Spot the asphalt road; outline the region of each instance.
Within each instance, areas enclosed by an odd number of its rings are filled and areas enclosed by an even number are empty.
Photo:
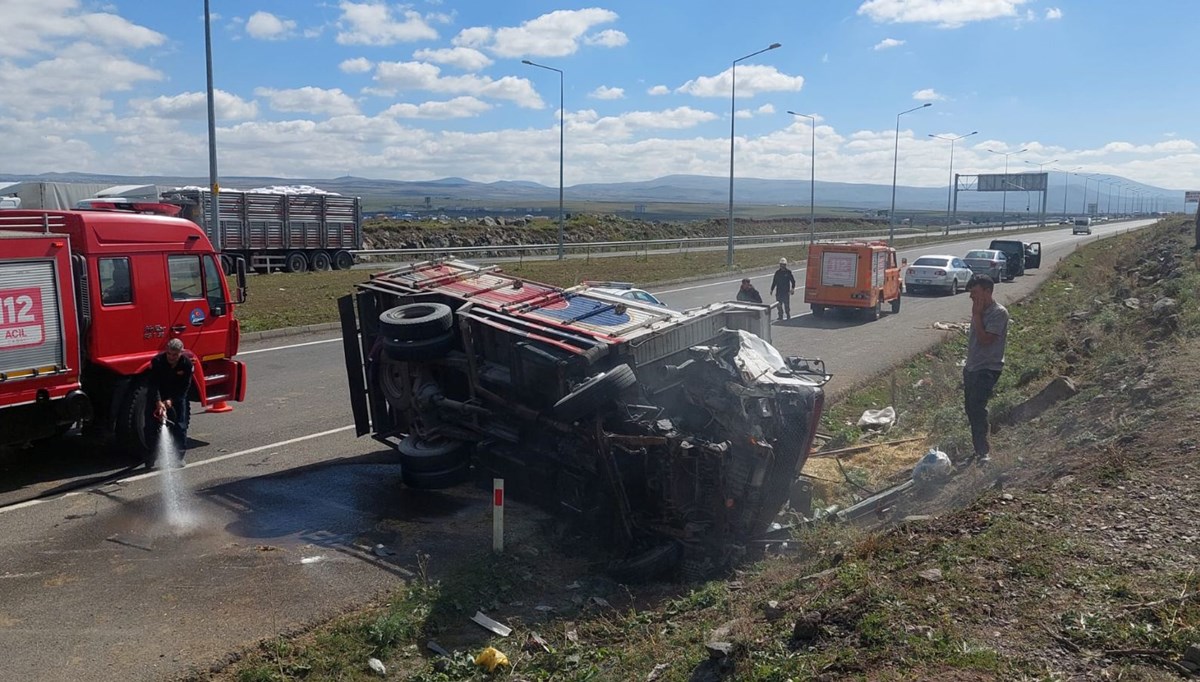
[[[230,651],[328,617],[363,602],[412,575],[417,551],[429,552],[434,571],[454,565],[466,550],[486,544],[490,526],[487,497],[473,488],[424,494],[402,488],[388,452],[372,440],[353,438],[339,341],[327,335],[268,341],[242,350],[250,372],[249,400],[227,415],[197,414],[193,419],[188,467],[174,474],[186,494],[174,505],[164,495],[164,475],[137,470],[120,477],[120,464],[70,440],[60,450],[20,452],[0,462],[0,514],[0,650],[7,652],[0,678],[30,680],[125,680],[170,677],[223,658]],[[942,333],[929,328],[933,321],[966,321],[970,309],[968,297],[905,297],[902,311],[875,322],[803,314],[802,291],[796,291],[793,319],[773,326],[773,341],[785,354],[822,357],[835,377],[829,388],[836,393],[935,343]],[[997,298],[1007,304],[1029,293],[1076,244],[1151,223],[1140,221],[1097,226],[1094,237],[1071,236],[1067,227],[1022,237],[1043,242],[1043,268],[997,289]],[[656,291],[670,305],[679,309],[734,296],[739,277],[726,276]],[[991,235],[902,252],[911,261],[925,250],[958,254],[986,245]],[[13,506],[18,499],[116,475],[117,481]],[[533,513],[516,505],[507,514],[518,536]],[[753,277],[765,297],[770,272]],[[803,284],[803,268],[796,268],[797,282]],[[173,508],[180,523],[167,521]]]

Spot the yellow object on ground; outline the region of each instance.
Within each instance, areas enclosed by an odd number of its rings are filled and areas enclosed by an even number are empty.
[[[497,667],[511,665],[505,654],[492,647],[487,647],[475,657],[474,661],[475,665],[484,667],[489,673],[494,672]]]

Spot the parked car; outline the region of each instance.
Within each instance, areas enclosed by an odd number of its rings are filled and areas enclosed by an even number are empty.
[[[913,293],[929,289],[940,289],[951,295],[957,294],[966,284],[972,275],[972,270],[963,259],[949,255],[925,255],[916,259],[905,271],[905,284],[908,291]]]
[[[634,288],[631,283],[615,282],[585,282],[593,291],[660,306],[666,307],[665,303],[650,293],[642,289]]]
[[[981,249],[969,251],[965,256],[964,260],[973,273],[990,275],[994,282],[999,282],[1003,279],[1008,267],[1007,258],[1004,252],[999,250],[989,250]]]
[[[989,245],[989,250],[999,250],[1004,252],[1008,262],[1007,279],[1010,281],[1024,274],[1026,269],[1037,269],[1040,265],[1040,242],[1028,243],[1013,239],[994,239]]]

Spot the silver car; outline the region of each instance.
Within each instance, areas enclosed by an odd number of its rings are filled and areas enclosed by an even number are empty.
[[[963,289],[973,273],[963,259],[949,255],[925,255],[916,259],[905,271],[905,287],[908,292],[913,293],[925,290],[937,289],[953,295]]]
[[[982,249],[969,251],[963,259],[974,273],[989,275],[994,282],[1000,282],[1006,273],[1007,265],[1007,257],[1003,251]]]

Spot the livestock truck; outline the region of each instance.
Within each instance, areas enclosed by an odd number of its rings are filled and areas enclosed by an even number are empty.
[[[746,303],[719,303],[680,312],[581,285],[562,289],[457,260],[434,260],[379,273],[339,301],[351,407],[359,437],[368,434],[396,450],[400,480],[409,487],[432,489],[502,478],[508,491],[585,524],[609,551],[612,574],[630,580],[675,574],[691,580],[728,567],[765,531],[787,500],[814,441],[829,377],[821,360],[784,357],[770,345],[770,307]]]
[[[145,431],[150,387],[146,377],[150,361],[173,338],[180,338],[194,361],[191,401],[219,410],[245,398],[247,379],[244,364],[236,360],[241,329],[233,311],[244,298],[245,269],[239,270],[237,296],[232,296],[211,243],[195,223],[177,218],[116,211],[50,211],[0,210],[0,446],[29,442],[61,434],[79,421],[112,432],[126,452],[152,464],[154,455]]]

